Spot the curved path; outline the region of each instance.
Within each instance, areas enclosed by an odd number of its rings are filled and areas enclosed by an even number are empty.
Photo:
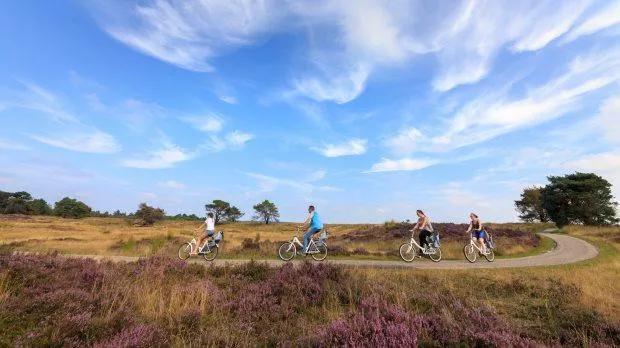
[[[426,259],[417,259],[409,263],[401,261],[357,260],[335,259],[322,261],[325,263],[364,268],[405,268],[428,269],[460,269],[483,268],[512,268],[557,265],[573,263],[594,258],[598,255],[598,251],[594,246],[583,240],[563,234],[555,234],[542,232],[538,235],[550,238],[555,241],[556,245],[554,249],[542,254],[519,258],[497,259],[493,262],[489,262],[481,256],[475,263],[470,263],[463,258],[463,260],[447,260],[436,263]],[[117,256],[85,255],[64,254],[65,257],[88,258],[99,260],[124,261],[137,261],[140,257]],[[244,259],[219,259],[209,263],[203,259],[193,258],[188,262],[210,265],[233,265],[245,263],[251,261]],[[257,262],[266,263],[271,266],[279,266],[286,263],[278,259],[268,259],[264,260],[254,260]],[[298,257],[293,261],[289,261],[295,264],[303,262],[304,258]]]

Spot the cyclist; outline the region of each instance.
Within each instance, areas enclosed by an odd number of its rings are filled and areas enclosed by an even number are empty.
[[[209,237],[213,237],[215,232],[215,225],[214,214],[211,212],[209,212],[206,217],[205,222],[200,225],[196,230],[199,234],[204,227],[204,233],[199,237],[197,245],[197,249],[194,255],[198,253],[198,249],[202,246],[205,239]]]
[[[418,216],[418,220],[414,228],[410,230],[413,234],[416,230],[420,230],[419,238],[420,246],[426,250],[427,244],[428,246],[427,237],[432,237],[433,229],[430,218],[421,210],[417,210],[416,215]]]
[[[321,219],[314,206],[310,205],[308,208],[308,215],[306,219],[302,224],[303,227],[308,226],[307,230],[303,236],[303,244],[302,253],[306,253],[311,239],[313,235],[319,232],[323,229],[323,224]]]
[[[466,233],[472,233],[473,237],[479,242],[483,254],[487,254],[485,239],[486,241],[487,236],[486,232],[483,228],[482,224],[477,214],[472,212],[469,216],[470,218],[470,222],[469,227]]]

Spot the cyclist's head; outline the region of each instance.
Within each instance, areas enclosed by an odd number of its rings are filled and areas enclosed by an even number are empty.
[[[311,205],[308,207],[308,211],[311,212],[315,211],[315,207],[312,205]]]
[[[416,209],[416,214],[420,217],[424,217],[426,216],[424,212],[423,211],[418,209],[417,211]]]
[[[207,215],[208,217],[213,218],[214,216],[215,215],[211,212],[210,211]]]
[[[470,218],[473,219],[478,219],[478,215],[472,212],[471,214],[470,212]]]

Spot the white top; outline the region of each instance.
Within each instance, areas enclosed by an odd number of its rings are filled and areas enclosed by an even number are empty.
[[[209,231],[214,231],[215,229],[215,223],[213,218],[209,217],[207,217],[205,221],[206,226],[206,230]]]

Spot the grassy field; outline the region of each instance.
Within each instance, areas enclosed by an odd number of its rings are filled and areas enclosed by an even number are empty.
[[[0,244],[7,245],[16,250],[22,250],[46,252],[57,251],[61,253],[140,256],[149,256],[157,254],[174,255],[181,243],[192,238],[201,222],[175,221],[166,220],[150,227],[136,227],[126,220],[119,218],[89,218],[77,220],[53,217],[0,215]],[[368,259],[396,259],[399,245],[408,239],[410,225],[397,223],[386,223],[381,225],[355,224],[328,225],[330,257]],[[235,223],[220,225],[216,229],[224,231],[225,237],[220,250],[220,258],[248,258],[263,259],[276,258],[278,245],[296,235],[296,224],[284,223],[266,225],[255,223]],[[514,257],[543,252],[553,247],[551,240],[541,240],[533,234],[549,226],[525,224],[489,224],[490,228],[499,231],[495,236],[498,257]],[[462,258],[462,248],[468,239],[464,232],[467,226],[447,224],[442,231],[441,223],[438,229],[442,238],[443,259]]]
[[[279,268],[272,268],[256,263],[233,267],[204,267],[186,264],[171,257],[159,256],[132,263],[100,263],[90,260],[67,259],[56,256],[14,255],[0,252],[0,346],[79,346],[92,345],[101,347],[184,346],[419,346],[619,346],[620,340],[620,228],[569,227],[560,232],[588,240],[600,249],[599,257],[588,261],[569,265],[520,269],[450,270],[349,269],[322,264],[306,263],[297,268],[287,264]]]

